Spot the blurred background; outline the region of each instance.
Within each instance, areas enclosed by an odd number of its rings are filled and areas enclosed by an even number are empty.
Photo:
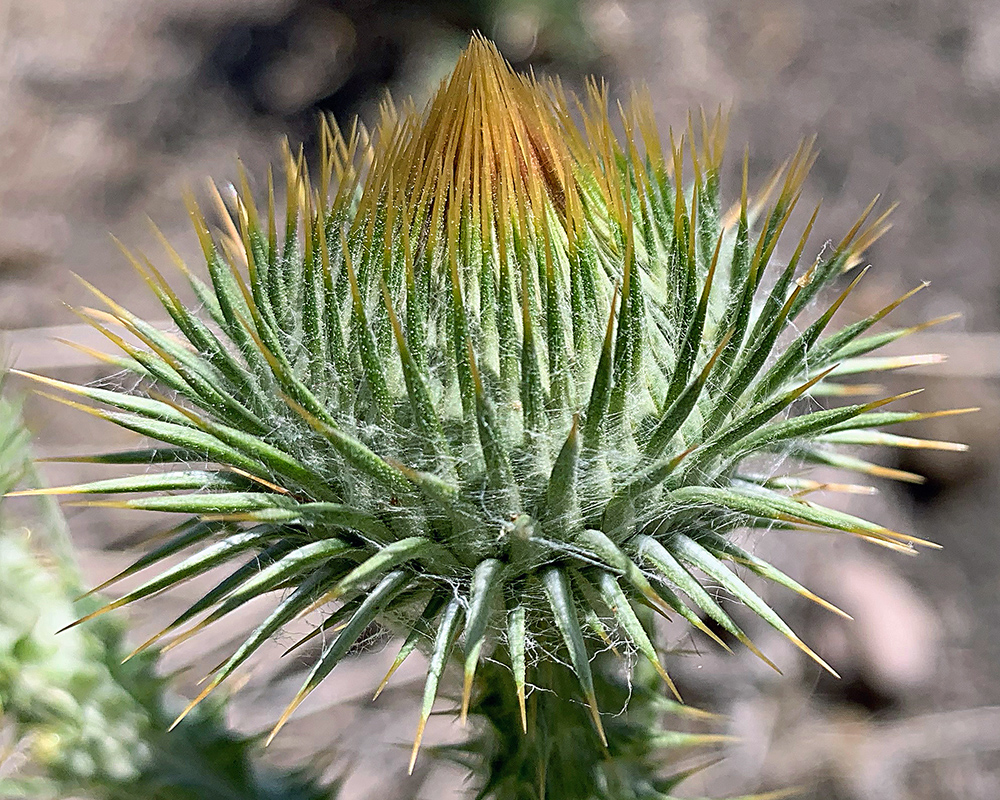
[[[910,560],[837,538],[774,532],[752,542],[770,560],[855,616],[849,624],[770,589],[765,596],[843,676],[833,682],[764,629],[754,637],[786,673],[776,676],[747,654],[723,658],[676,629],[674,670],[688,701],[729,715],[728,729],[743,740],[721,753],[726,759],[685,784],[687,794],[716,796],[795,785],[815,800],[996,800],[1000,789],[1000,392],[1000,2],[982,0],[410,0],[0,0],[0,319],[22,368],[81,381],[103,377],[100,368],[54,340],[87,338],[64,305],[90,302],[71,271],[89,279],[135,311],[160,319],[149,295],[109,239],[108,232],[160,259],[146,220],[149,215],[192,263],[197,247],[179,197],[187,187],[202,192],[204,176],[233,180],[237,151],[253,176],[278,156],[281,135],[311,147],[317,114],[372,120],[384,91],[424,100],[476,29],[493,38],[512,63],[580,86],[589,73],[605,78],[620,98],[633,86],[648,85],[661,126],[683,127],[688,108],[731,107],[730,157],[725,184],[735,197],[740,150],[749,142],[751,182],[759,186],[804,136],[816,133],[820,153],[802,205],[825,199],[812,250],[840,237],[875,193],[899,202],[894,229],[867,254],[874,268],[838,316],[842,322],[858,319],[925,279],[934,283],[895,314],[901,325],[960,311],[962,318],[906,340],[897,352],[947,352],[946,364],[892,374],[887,394],[925,385],[925,393],[906,402],[918,410],[981,405],[981,413],[923,422],[921,436],[970,443],[970,453],[878,452],[873,461],[928,477],[923,484],[878,483],[879,495],[850,502],[884,525],[938,541],[945,549]],[[405,782],[403,753],[416,719],[411,678],[423,670],[410,663],[398,688],[370,708],[368,694],[394,655],[377,636],[275,742],[267,757],[293,765],[313,756],[356,768],[344,794],[352,800],[377,790],[437,799],[461,788],[461,773],[442,770]],[[129,561],[148,531],[149,518],[67,508],[89,581],[95,584]],[[123,434],[34,397],[26,409],[42,456],[129,445]],[[233,699],[232,723],[250,732],[273,720],[300,683],[304,663],[266,658]],[[179,647],[166,658],[186,693],[227,644],[221,636]],[[177,592],[142,604],[131,614],[137,640],[185,603]],[[50,466],[47,477],[61,484],[78,474],[69,466]],[[440,738],[456,734],[441,718]]]

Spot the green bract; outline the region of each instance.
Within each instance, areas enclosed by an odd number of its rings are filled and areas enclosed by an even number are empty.
[[[72,622],[82,609],[96,609],[105,602],[97,595],[74,604],[82,589],[62,517],[45,497],[36,512],[25,517],[10,513],[6,503],[0,502],[0,700],[6,755],[0,775],[0,797],[40,798],[86,797],[96,800],[189,800],[195,798],[226,800],[333,800],[338,786],[323,787],[306,771],[282,771],[261,765],[253,756],[259,738],[235,734],[223,724],[224,705],[206,702],[171,735],[164,732],[180,705],[157,670],[155,653],[148,652],[123,664],[125,636],[121,620],[106,616],[89,625],[55,635],[56,630]],[[0,493],[19,485],[37,485],[18,404],[0,395]],[[0,369],[0,389],[6,376]]]
[[[146,645],[174,632],[185,639],[261,594],[276,593],[274,610],[212,677],[199,700],[239,668],[288,622],[322,606],[327,644],[280,724],[342,660],[369,624],[378,621],[405,635],[397,665],[418,645],[430,656],[414,758],[446,664],[456,655],[464,670],[463,712],[497,689],[502,664],[527,735],[536,723],[524,687],[557,688],[587,702],[596,736],[604,738],[598,695],[608,679],[591,668],[607,640],[629,643],[674,688],[659,658],[649,610],[681,616],[713,639],[707,620],[758,652],[705,585],[719,586],[825,666],[732,568],[734,563],[833,608],[727,538],[734,529],[806,526],[846,532],[899,551],[926,543],[805,498],[822,485],[801,477],[798,464],[821,463],[879,475],[879,467],[839,454],[840,444],[913,443],[875,429],[928,416],[880,409],[891,399],[821,408],[812,397],[852,395],[833,375],[904,367],[908,360],[865,356],[916,329],[869,331],[904,299],[837,331],[828,324],[861,274],[829,305],[814,304],[887,228],[886,213],[869,223],[871,205],[843,239],[813,260],[802,260],[815,212],[785,265],[772,262],[813,157],[804,144],[757,197],[742,197],[729,211],[718,191],[726,118],[701,119],[663,153],[649,104],[640,98],[616,114],[626,136],[615,138],[604,90],[593,85],[582,102],[551,83],[515,76],[490,44],[476,38],[424,112],[386,103],[374,132],[323,125],[318,180],[311,180],[302,156],[286,153],[283,220],[269,175],[265,210],[259,210],[246,181],[229,206],[216,195],[225,224],[213,234],[193,200],[189,209],[209,268],[207,284],[166,249],[195,292],[199,311],[184,305],[152,263],[129,255],[174,322],[175,335],[151,326],[100,293],[110,311],[84,313],[126,352],[112,361],[145,379],[139,391],[120,392],[37,379],[102,406],[90,412],[156,441],[148,450],[93,456],[93,462],[139,465],[142,475],[63,488],[71,493],[143,493],[111,505],[195,515],[176,535],[113,580],[185,550],[191,554],[108,606],[115,609],[224,564],[230,575]],[[104,326],[119,323],[145,345],[134,348]],[[476,684],[487,653],[492,680]],[[567,666],[575,673],[575,691],[560,677]]]

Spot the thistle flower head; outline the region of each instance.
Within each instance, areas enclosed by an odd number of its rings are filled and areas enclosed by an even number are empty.
[[[830,320],[863,273],[835,298],[819,299],[887,228],[886,213],[870,221],[874,202],[843,239],[812,261],[806,252],[816,213],[797,236],[785,233],[814,155],[805,143],[756,196],[746,186],[731,211],[722,203],[719,174],[728,121],[721,112],[661,141],[649,103],[639,96],[613,112],[597,83],[579,100],[554,83],[514,75],[489,42],[476,38],[423,112],[386,101],[374,130],[323,123],[318,177],[312,181],[302,155],[285,151],[283,194],[267,179],[266,204],[258,205],[246,179],[228,207],[218,196],[223,225],[213,233],[194,200],[189,205],[210,278],[207,284],[166,249],[197,295],[201,312],[185,305],[151,262],[126,253],[176,324],[176,336],[151,326],[97,291],[109,310],[83,312],[125,352],[108,360],[143,377],[142,389],[131,393],[37,379],[101,406],[90,412],[156,441],[148,450],[93,456],[92,462],[142,464],[142,474],[63,488],[70,493],[136,493],[111,505],[192,514],[176,534],[113,581],[188,549],[191,554],[106,607],[117,608],[224,564],[228,576],[150,641],[184,640],[260,595],[278,592],[273,610],[210,679],[202,698],[291,621],[321,607],[327,643],[281,722],[334,669],[373,620],[388,624],[405,636],[394,670],[419,644],[430,657],[417,743],[452,654],[464,665],[464,714],[480,660],[487,654],[510,668],[527,728],[524,695],[533,663],[555,660],[570,665],[602,737],[590,659],[612,637],[628,642],[675,690],[642,617],[644,607],[679,616],[715,640],[705,618],[762,656],[705,585],[719,586],[827,667],[733,570],[735,564],[837,610],[730,539],[735,528],[811,527],[843,532],[904,553],[925,542],[815,502],[809,493],[829,486],[803,479],[798,464],[825,464],[876,476],[883,469],[840,452],[840,446],[913,442],[878,429],[927,415],[882,409],[892,398],[822,408],[811,397],[851,397],[852,385],[833,382],[837,375],[905,367],[907,360],[865,356],[914,329],[869,330],[906,298],[836,331]],[[783,239],[794,241],[789,261],[775,265],[773,255]],[[107,326],[121,324],[144,345],[132,346]]]

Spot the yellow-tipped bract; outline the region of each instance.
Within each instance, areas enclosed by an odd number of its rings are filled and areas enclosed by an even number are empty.
[[[110,310],[84,314],[119,347],[146,387],[134,394],[44,382],[107,407],[97,415],[158,442],[144,452],[92,457],[98,463],[170,462],[172,473],[60,489],[66,492],[156,492],[119,505],[195,515],[192,521],[138,566],[190,550],[190,556],[115,602],[120,606],[225,564],[232,573],[161,633],[189,634],[259,595],[274,593],[276,607],[201,692],[205,696],[288,622],[322,608],[329,639],[278,728],[375,621],[402,631],[406,640],[386,679],[417,646],[430,655],[413,763],[448,662],[463,666],[462,716],[484,712],[498,663],[505,671],[512,714],[529,737],[551,704],[527,690],[576,676],[566,709],[585,706],[592,725],[585,746],[614,755],[617,739],[599,707],[609,679],[594,658],[598,650],[638,651],[673,690],[647,612],[676,613],[722,644],[701,616],[769,662],[703,584],[720,586],[830,672],[835,674],[732,569],[737,564],[845,616],[774,567],[730,542],[737,528],[806,528],[843,532],[904,553],[932,544],[816,503],[819,490],[858,492],[866,487],[813,481],[799,472],[813,462],[880,477],[918,479],[842,452],[841,447],[874,444],[959,450],[958,444],[897,436],[881,429],[928,415],[882,408],[907,397],[819,407],[815,398],[850,399],[861,390],[835,377],[936,362],[936,355],[884,359],[870,354],[917,329],[871,330],[912,292],[866,318],[836,329],[831,320],[866,271],[833,299],[820,298],[889,226],[873,202],[836,246],[809,256],[818,207],[808,220],[787,262],[775,262],[815,153],[806,141],[756,196],[748,189],[746,157],[741,200],[724,214],[719,175],[729,120],[720,113],[662,137],[642,95],[612,115],[603,86],[592,83],[581,100],[553,82],[515,75],[489,42],[476,37],[425,109],[385,102],[374,130],[323,123],[314,182],[302,154],[284,148],[283,189],[268,174],[265,203],[257,204],[245,173],[232,203],[209,190],[224,222],[214,233],[193,198],[187,203],[208,270],[205,282],[164,241],[168,256],[197,296],[197,308],[186,306],[147,260],[127,254],[169,314],[177,332],[168,335],[94,291]],[[204,487],[191,491],[191,463],[208,464]],[[122,324],[143,346],[131,346],[107,328]]]

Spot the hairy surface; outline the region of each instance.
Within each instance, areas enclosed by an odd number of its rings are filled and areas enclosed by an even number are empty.
[[[913,292],[866,318],[831,333],[829,322],[863,272],[829,306],[815,303],[888,227],[887,212],[869,222],[875,201],[841,241],[802,261],[817,214],[813,212],[786,265],[772,261],[813,159],[805,143],[754,198],[746,185],[733,209],[724,208],[718,183],[727,119],[703,116],[664,150],[649,105],[639,96],[612,115],[603,88],[594,84],[583,100],[567,96],[558,84],[514,75],[489,43],[476,38],[425,110],[387,103],[372,134],[358,123],[346,134],[324,123],[318,178],[312,181],[301,154],[285,153],[284,219],[269,175],[266,207],[256,205],[246,182],[229,204],[214,193],[225,223],[213,233],[192,199],[189,206],[211,280],[204,283],[163,243],[201,304],[189,309],[149,260],[126,253],[176,324],[174,334],[156,329],[96,290],[109,311],[83,310],[125,353],[103,359],[144,379],[133,393],[36,380],[106,407],[77,406],[161,443],[142,451],[94,456],[94,463],[166,464],[163,470],[54,490],[69,493],[138,493],[116,506],[193,514],[175,536],[112,581],[187,549],[192,554],[102,610],[117,608],[226,563],[233,572],[149,642],[182,641],[261,594],[281,592],[275,609],[210,679],[198,703],[289,622],[320,606],[330,613],[313,635],[335,632],[275,730],[346,655],[372,621],[383,621],[406,636],[396,666],[420,645],[431,655],[414,758],[445,667],[458,647],[464,671],[463,716],[474,702],[476,668],[487,653],[512,674],[523,730],[532,728],[525,688],[566,665],[587,705],[597,738],[604,739],[591,656],[612,641],[627,643],[676,691],[657,652],[648,611],[679,615],[720,644],[705,619],[760,654],[706,586],[720,587],[828,668],[731,568],[740,566],[839,611],[727,538],[736,528],[817,528],[843,532],[904,553],[929,543],[811,501],[814,490],[860,490],[808,480],[802,469],[815,462],[875,476],[886,471],[841,451],[844,446],[875,444],[961,449],[961,445],[910,439],[879,429],[929,415],[880,409],[894,398],[826,407],[816,398],[849,398],[869,388],[831,380],[936,358],[882,358],[868,354],[916,329],[870,330]],[[145,345],[137,348],[114,333],[120,323]]]

